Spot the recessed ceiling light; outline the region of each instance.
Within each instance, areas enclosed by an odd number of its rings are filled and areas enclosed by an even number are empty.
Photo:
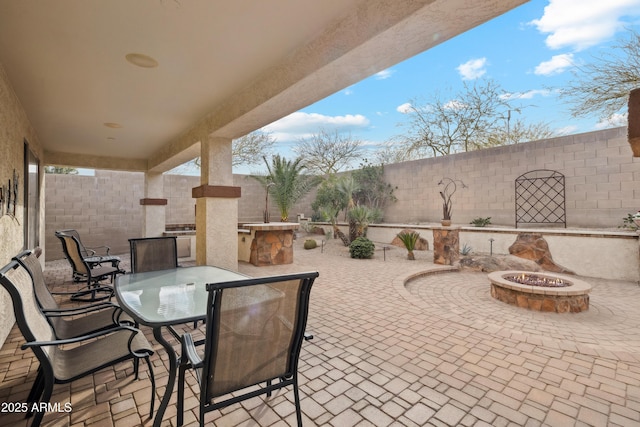
[[[153,58],[149,56],[143,54],[137,53],[130,53],[125,56],[127,61],[137,66],[145,68],[154,68],[159,65],[157,61]]]
[[[122,128],[122,125],[118,123],[110,122],[105,122],[104,125],[105,126],[109,128],[115,129]]]

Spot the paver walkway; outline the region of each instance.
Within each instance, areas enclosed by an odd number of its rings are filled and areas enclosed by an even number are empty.
[[[294,265],[260,268],[242,263],[239,270],[252,276],[318,269],[320,276],[313,288],[308,330],[316,337],[303,345],[300,368],[302,408],[306,426],[541,426],[640,426],[640,288],[635,283],[586,279],[594,285],[590,309],[587,313],[554,315],[521,310],[491,299],[485,273],[453,272],[423,276],[404,285],[405,278],[438,268],[429,262],[429,252],[416,261],[384,260],[380,250],[374,260],[357,260],[321,253],[319,249],[303,251],[297,241]],[[54,426],[114,426],[151,425],[144,417],[149,405],[149,383],[144,369],[141,381],[131,379],[131,364],[123,364],[72,384],[56,386],[56,400],[73,403],[73,413],[48,414],[44,419]],[[265,402],[261,397],[206,415],[210,426],[277,426],[296,425],[292,392],[279,392]],[[29,353],[19,350],[21,338],[15,328],[0,352],[0,403],[25,399],[38,367]],[[160,345],[153,361],[161,393],[166,382],[166,359]],[[51,283],[62,283],[71,273],[55,263],[48,265],[47,274]],[[15,415],[0,413],[0,425],[27,425]],[[168,409],[166,426],[175,425],[175,402]],[[188,390],[188,408],[196,408],[197,398]],[[187,424],[196,425],[195,410],[186,415]]]

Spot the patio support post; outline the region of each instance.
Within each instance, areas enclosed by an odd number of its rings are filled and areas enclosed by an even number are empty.
[[[240,187],[233,187],[231,138],[209,137],[201,141],[201,186],[192,189],[192,197],[196,198],[196,264],[201,265],[214,265],[220,267],[237,270],[238,256],[238,236],[237,232],[238,212],[238,199],[240,195]]]
[[[157,237],[162,236],[165,229],[167,199],[164,198],[164,177],[162,173],[148,172],[145,175],[145,198],[140,200],[140,203],[143,207],[143,224],[142,237]]]

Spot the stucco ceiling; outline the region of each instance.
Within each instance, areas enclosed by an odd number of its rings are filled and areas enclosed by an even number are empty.
[[[114,169],[166,169],[194,154],[193,145],[207,134],[235,138],[256,129],[517,6],[526,0],[386,0],[55,0],[0,0],[0,61],[49,158],[59,163],[61,158],[76,166],[98,166],[103,163]],[[143,68],[126,61],[126,55],[133,53],[148,55],[157,61],[158,67]]]

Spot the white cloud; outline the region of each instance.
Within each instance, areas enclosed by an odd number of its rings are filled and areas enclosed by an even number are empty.
[[[467,105],[457,100],[451,100],[444,104],[444,109],[453,110],[460,110],[467,106]]]
[[[355,115],[331,116],[315,113],[295,112],[283,118],[264,127],[263,129],[271,133],[274,138],[279,142],[286,142],[295,141],[300,138],[307,138],[322,129],[329,131],[348,131],[362,129],[369,125],[369,121],[364,115],[356,114]]]
[[[555,130],[555,134],[559,136],[575,134],[578,130],[578,126],[573,125],[569,125],[564,127]]]
[[[573,60],[573,54],[561,54],[559,55],[555,55],[548,61],[542,62],[534,69],[534,74],[539,75],[548,76],[562,73],[568,68],[574,65]]]
[[[486,72],[485,68],[487,63],[487,59],[483,57],[484,58],[473,59],[466,62],[460,65],[456,68],[461,76],[463,80],[473,80],[483,76]]]
[[[500,96],[503,99],[509,100],[516,99],[531,99],[537,96],[541,96],[545,97],[551,95],[551,91],[546,89],[533,89],[535,90],[530,90],[526,92],[522,92],[508,93]]]
[[[626,126],[628,119],[628,113],[617,113],[608,118],[603,120],[595,125],[595,129],[603,129],[621,126]]]
[[[343,93],[344,93],[344,95],[348,96],[353,94],[354,92],[353,90],[348,88],[349,89],[345,89]]]
[[[569,47],[578,51],[596,45],[613,37],[615,33],[625,26],[623,18],[628,17],[640,16],[640,3],[636,0],[549,0],[549,4],[545,7],[543,17],[530,22],[542,33],[549,34],[546,39],[546,43],[549,48],[554,49]]]
[[[386,69],[374,74],[374,78],[377,80],[383,80],[391,77],[395,72],[395,70],[390,69]]]
[[[413,107],[411,103],[406,103],[399,105],[395,110],[403,114],[406,114],[412,111],[413,109]]]

